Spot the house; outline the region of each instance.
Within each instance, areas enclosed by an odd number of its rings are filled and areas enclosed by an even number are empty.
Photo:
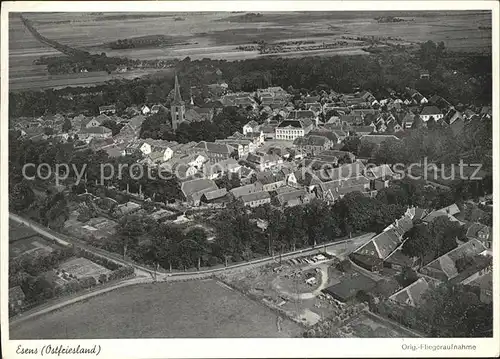
[[[468,286],[475,288],[479,291],[479,297],[480,301],[487,304],[492,303],[493,281],[492,271],[490,271],[467,283]]]
[[[459,271],[457,267],[457,260],[464,258],[471,258],[486,251],[486,247],[482,243],[475,239],[472,239],[467,242],[459,246],[431,262],[420,269],[420,272],[425,275],[442,281],[446,281],[450,280],[458,275]]]
[[[201,200],[202,203],[212,203],[210,204],[219,203],[223,203],[228,201],[228,193],[226,188],[223,188],[215,190],[207,192],[206,192],[202,195]]]
[[[420,79],[428,79],[430,78],[430,74],[428,70],[421,70],[420,73]]]
[[[429,285],[424,278],[420,278],[411,284],[390,296],[389,299],[390,300],[401,305],[405,305],[414,307],[418,307],[422,302],[422,298],[424,293],[429,289]]]
[[[20,309],[24,306],[25,298],[26,298],[24,293],[21,287],[19,286],[14,286],[16,287],[9,288],[8,300],[9,304],[9,309],[14,312]]]
[[[465,125],[465,121],[464,117],[461,112],[456,110],[452,108],[448,112],[443,118],[443,122],[447,125],[452,129],[453,134],[457,135],[461,132]]]
[[[373,125],[365,126],[351,126],[349,127],[350,131],[351,132],[356,134],[360,136],[366,135],[377,132],[377,128],[375,124],[371,124]]]
[[[441,111],[435,106],[425,106],[420,113],[419,117],[422,121],[427,122],[430,118],[434,118],[436,122],[443,118],[444,117]]]
[[[242,195],[240,198],[244,205],[246,206],[253,207],[257,207],[267,203],[271,203],[271,197],[268,191],[261,191],[260,192],[256,192],[250,193],[246,195]]]
[[[329,287],[323,290],[324,293],[330,295],[337,300],[345,303],[355,298],[359,291],[367,292],[373,289],[376,285],[376,281],[366,276],[359,273],[355,273],[347,278],[342,278],[342,281],[339,283]]]
[[[106,127],[100,126],[95,127],[85,128],[84,128],[79,131],[78,134],[78,138],[81,140],[85,140],[89,141],[93,139],[94,138],[110,138],[112,135],[112,130]]]
[[[256,132],[259,130],[259,125],[255,120],[251,120],[251,121],[244,125],[243,128],[243,134],[245,135]]]
[[[210,162],[213,163],[229,159],[232,156],[236,154],[237,149],[231,146],[226,144],[213,142],[202,141],[192,148],[195,150],[200,151],[204,151],[207,155]]]
[[[481,242],[486,248],[491,249],[492,247],[492,240],[493,238],[492,227],[487,226],[477,222],[474,223],[467,229],[466,236],[469,240],[475,239]]]
[[[139,137],[141,126],[145,119],[145,117],[141,115],[139,115],[134,117],[124,125],[121,129],[118,135],[116,136],[119,140],[128,141]]]
[[[131,214],[140,210],[142,206],[134,202],[130,202],[129,200],[129,202],[122,204],[119,205],[115,208],[114,213],[119,216],[123,216]]]
[[[397,232],[394,228],[391,228],[382,232],[374,237],[368,242],[356,250],[355,253],[370,256],[384,260],[401,244],[401,239]]]
[[[261,183],[263,187],[262,190],[269,192],[276,190],[276,189],[286,185],[286,175],[281,171],[277,172],[273,172],[268,170],[256,173],[257,181]]]
[[[370,134],[368,135],[364,135],[360,137],[360,141],[363,142],[367,142],[372,143],[378,146],[380,146],[383,142],[388,141],[400,141],[400,140],[397,136],[388,134],[387,135],[375,134]]]
[[[288,175],[286,185],[296,188],[301,188],[306,187],[311,193],[315,187],[321,183],[321,181],[313,172],[308,169],[304,167],[300,169],[293,172]]]
[[[233,158],[228,158],[230,159],[225,160],[215,163],[205,163],[202,170],[203,174],[206,178],[213,179],[220,178],[224,173],[234,174],[238,173],[241,169],[241,165]]]
[[[90,148],[94,151],[96,151],[110,147],[115,145],[115,142],[113,138],[93,138],[89,143],[89,148]]]
[[[356,264],[363,268],[368,270],[372,272],[378,272],[383,269],[384,265],[383,264],[384,262],[379,258],[362,254],[356,253],[352,253],[350,256],[351,260]]]
[[[443,216],[453,216],[461,212],[459,208],[456,204],[452,204],[452,205],[445,207],[441,209],[430,212],[428,215],[423,218],[423,221],[429,223],[431,222],[438,217]]]
[[[184,120],[189,123],[195,122],[210,121],[213,119],[214,114],[214,110],[213,108],[205,107],[192,107],[187,109],[184,115]]]
[[[310,135],[310,134],[303,137],[299,137],[295,139],[293,144],[299,151],[304,152],[308,154],[315,154],[330,149],[333,145],[333,143],[328,137],[316,135]]]
[[[258,170],[263,171],[267,169],[270,169],[274,167],[278,167],[283,163],[283,159],[279,156],[275,154],[254,154],[250,153],[247,157],[247,161],[255,166]]]
[[[101,126],[105,121],[111,121],[110,117],[104,114],[103,114],[93,118],[86,118],[81,121],[81,128],[88,128]]]
[[[112,115],[116,113],[116,107],[113,103],[113,105],[104,106],[100,106],[99,109],[100,116],[101,115]]]
[[[218,189],[217,185],[213,181],[209,179],[202,178],[200,179],[195,179],[187,181],[181,183],[181,190],[188,203],[195,206],[200,204],[201,198],[205,193],[213,191]]]
[[[263,191],[263,187],[261,183],[260,182],[257,182],[250,184],[231,189],[230,192],[235,198],[239,198],[244,195],[247,195],[252,193],[259,192]]]
[[[299,189],[295,189],[289,190],[285,192],[280,193],[275,197],[280,207],[293,207],[298,205],[307,204],[316,197],[314,193],[307,192],[307,190],[303,188]]]
[[[150,114],[151,110],[147,105],[143,105],[141,108],[141,112],[143,115],[147,115]]]
[[[151,114],[157,114],[161,112],[164,113],[168,113],[169,111],[166,107],[160,104],[158,104],[153,106],[152,106],[151,110]]]
[[[363,163],[359,160],[352,163],[344,164],[337,168],[325,168],[319,171],[315,171],[314,173],[321,181],[325,182],[337,180],[346,180],[355,177],[364,176],[365,167]]]
[[[402,126],[404,129],[408,129],[412,128],[413,124],[415,121],[415,115],[410,112],[408,112],[404,117],[402,121]]]
[[[385,164],[380,166],[372,167],[367,167],[365,171],[366,177],[370,180],[372,184],[372,188],[379,190],[388,187],[390,181],[396,176],[389,165]]]
[[[131,142],[126,146],[125,151],[127,155],[132,155],[132,154],[140,152],[142,156],[143,155],[149,155],[152,151],[151,145],[148,143],[144,141],[133,141],[135,142]]]
[[[393,251],[393,253],[388,256],[384,261],[384,266],[398,271],[402,271],[404,267],[408,267],[413,269],[417,269],[417,258],[413,258],[403,254],[401,249],[404,241],[397,250]]]
[[[318,196],[329,203],[333,203],[344,196],[345,194],[353,192],[360,192],[364,193],[369,191],[370,181],[366,177],[362,176],[355,177],[351,177],[347,179],[339,179],[320,183],[318,187]]]
[[[313,122],[309,119],[297,120],[299,119],[285,119],[279,123],[275,130],[276,131],[275,138],[278,140],[288,140],[292,141],[299,137],[303,137],[312,130],[313,126]]]

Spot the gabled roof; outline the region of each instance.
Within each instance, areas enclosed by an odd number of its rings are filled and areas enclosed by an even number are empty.
[[[98,134],[104,134],[108,133],[111,134],[112,132],[110,129],[102,126],[98,126],[96,127],[84,128],[80,130],[81,133]]]
[[[372,179],[376,179],[389,177],[393,177],[394,173],[391,168],[388,164],[385,164],[374,167],[370,167],[365,170],[367,177],[371,178]]]
[[[181,184],[181,190],[186,198],[188,199],[195,194],[201,191],[207,192],[219,189],[213,180],[202,178],[183,182]]]
[[[135,116],[131,119],[130,120],[125,127],[129,126],[135,130],[138,130],[141,126],[144,121],[145,121],[145,117],[141,115],[136,115],[138,116]]]
[[[318,171],[314,172],[321,180],[326,181],[330,181],[342,179],[344,180],[348,179],[352,177],[358,177],[364,174],[365,167],[363,163],[359,161],[349,164],[345,164],[337,168],[329,169],[325,171],[320,172]]]
[[[426,222],[431,222],[438,217],[443,216],[450,215],[448,216],[453,216],[456,214],[460,213],[460,209],[459,208],[455,203],[451,205],[443,208],[432,212],[427,215],[423,220]]]
[[[209,191],[204,193],[205,198],[210,201],[211,200],[217,199],[223,197],[228,193],[226,188],[216,189],[218,190]]]
[[[238,198],[244,195],[247,195],[251,193],[261,191],[262,189],[262,185],[260,182],[256,182],[251,184],[234,188],[230,190],[231,194],[233,194],[234,197]]]
[[[441,110],[440,110],[435,106],[425,106],[422,110],[420,114],[421,115],[437,115],[442,114]]]
[[[254,201],[266,199],[270,199],[271,196],[270,196],[269,192],[265,191],[258,191],[260,192],[255,192],[244,195],[243,195],[240,197],[243,201],[245,203],[253,202]]]
[[[315,135],[308,135],[304,137],[300,137],[296,138],[293,144],[297,146],[324,146],[330,141],[327,137],[323,136]]]
[[[371,239],[370,241],[358,249],[355,253],[377,257],[383,260],[389,256],[399,245],[401,243],[400,238],[397,233],[395,229],[391,229],[384,231]]]
[[[430,288],[427,282],[424,278],[420,278],[408,286],[402,289],[389,297],[389,299],[404,305],[409,305],[414,307],[420,305],[422,301],[422,297],[425,292]]]
[[[398,141],[400,140],[397,136],[393,135],[379,135],[367,134],[369,135],[364,135],[360,137],[360,141],[365,141],[379,145],[380,144],[387,140],[394,141]]]
[[[475,239],[472,239],[467,242],[459,246],[438,258],[421,268],[421,272],[432,277],[440,279],[451,279],[459,274],[456,266],[456,262],[459,258],[468,257],[472,257],[485,251],[486,249],[482,243]]]
[[[235,148],[229,145],[221,143],[211,142],[202,141],[197,144],[194,148],[198,148],[204,150],[208,152],[226,154],[230,154],[234,152]]]

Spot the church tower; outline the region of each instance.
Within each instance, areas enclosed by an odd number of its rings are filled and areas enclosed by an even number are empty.
[[[177,129],[178,125],[184,121],[185,110],[185,106],[184,101],[182,101],[177,75],[175,75],[174,99],[171,105],[172,127],[174,131]]]

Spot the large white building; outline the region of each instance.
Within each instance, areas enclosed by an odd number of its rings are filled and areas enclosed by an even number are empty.
[[[312,130],[313,126],[313,122],[308,119],[299,120],[293,119],[286,119],[281,122],[275,129],[276,134],[275,137],[278,140],[287,140],[294,141],[296,138],[303,137]]]

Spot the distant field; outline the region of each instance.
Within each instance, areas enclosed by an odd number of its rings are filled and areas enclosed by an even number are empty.
[[[447,48],[460,51],[491,51],[491,30],[479,30],[478,26],[491,26],[491,15],[487,12],[470,11],[440,12],[405,12],[391,14],[412,21],[397,23],[378,23],[374,18],[388,13],[351,12],[281,12],[266,13],[249,21],[240,15],[225,12],[195,13],[145,13],[129,14],[105,13],[101,14],[79,13],[26,13],[26,17],[32,21],[41,34],[62,43],[97,53],[104,52],[109,56],[123,56],[139,59],[166,59],[190,57],[194,59],[211,58],[231,61],[259,57],[257,52],[236,51],[235,46],[247,45],[259,40],[271,42],[293,40],[335,40],[344,35],[353,36],[368,36],[399,37],[410,43],[428,41],[444,41]],[[44,66],[33,65],[33,60],[42,55],[56,55],[56,51],[37,42],[23,26],[18,17],[11,15],[9,28],[10,66],[11,88],[19,90],[32,87],[39,88],[63,86],[60,82],[54,82],[48,79]],[[177,41],[191,43],[163,48],[147,48],[111,50],[102,45],[116,40],[149,35],[166,35]],[[366,54],[361,49],[337,49],[333,51],[288,53],[283,56],[343,55]],[[97,76],[93,79],[83,80],[76,74],[67,78],[67,85],[88,85],[109,80],[108,76]],[[174,21],[176,16],[182,17],[186,21]]]
[[[162,283],[132,286],[116,290],[64,308],[10,328],[10,339],[97,339],[130,338],[176,338],[271,337],[291,337],[301,333],[300,327],[285,319],[281,324],[282,332],[277,332],[276,315],[264,306],[252,301],[241,294],[220,285],[213,280],[175,283]]]

